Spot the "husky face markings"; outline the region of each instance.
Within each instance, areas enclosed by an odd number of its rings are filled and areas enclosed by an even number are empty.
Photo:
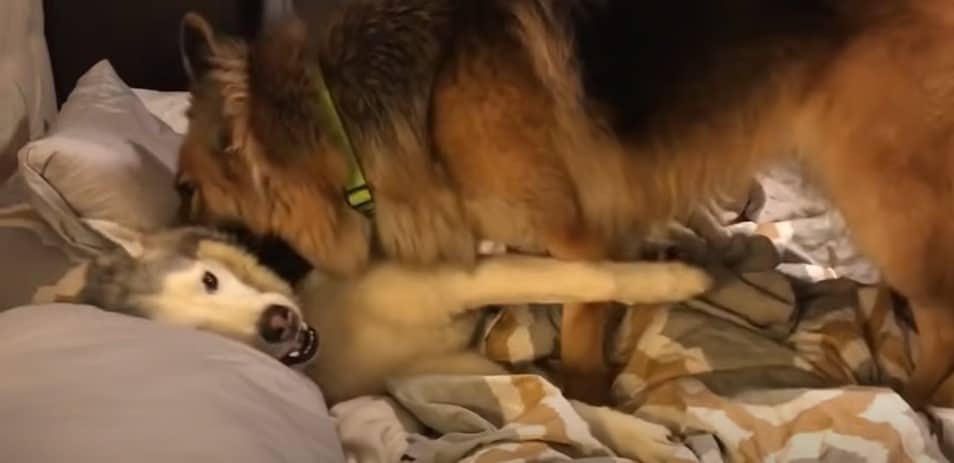
[[[162,233],[147,239],[137,238],[135,246],[124,244],[120,250],[97,259],[90,267],[86,285],[80,296],[83,301],[107,309],[154,320],[216,333],[259,349],[291,366],[306,364],[317,355],[318,337],[316,330],[306,324],[290,287],[253,257],[218,235],[192,227]]]
[[[148,317],[156,320],[194,327],[218,333],[272,351],[278,344],[287,344],[300,328],[304,329],[299,309],[287,295],[273,292],[263,292],[247,284],[231,272],[226,265],[216,262],[193,261],[179,270],[168,274],[162,279],[160,292],[141,297],[142,306],[148,308]],[[275,339],[270,330],[259,330],[262,319],[267,327],[284,328],[279,338]],[[263,319],[270,308],[281,308],[283,313],[270,317],[275,321]],[[208,284],[211,280],[215,282],[214,288]]]

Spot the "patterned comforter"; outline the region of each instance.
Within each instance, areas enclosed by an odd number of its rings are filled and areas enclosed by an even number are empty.
[[[706,237],[720,252],[722,284],[707,296],[678,305],[620,308],[614,335],[605,345],[618,372],[613,386],[614,410],[590,408],[566,399],[548,377],[558,349],[559,308],[539,306],[513,307],[496,312],[481,338],[480,348],[489,357],[512,365],[519,374],[489,377],[423,376],[391,382],[389,397],[361,398],[334,407],[341,435],[351,461],[487,462],[616,461],[734,462],[943,462],[954,449],[954,392],[954,379],[939,396],[941,407],[917,414],[892,389],[905,381],[917,353],[905,306],[877,283],[878,275],[852,247],[837,214],[802,185],[797,170],[789,166],[763,176],[746,202],[718,209],[724,232],[719,238]]]

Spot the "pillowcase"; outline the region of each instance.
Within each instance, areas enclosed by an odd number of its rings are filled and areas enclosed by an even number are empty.
[[[42,218],[27,203],[25,189],[19,176],[15,175],[0,187],[0,257],[0,311],[25,304],[54,301],[61,294],[69,295],[76,292],[75,283],[71,286],[70,281],[77,279],[74,272],[66,276],[68,271],[81,265],[79,256],[72,254],[70,249]]]
[[[344,462],[343,452],[319,389],[307,378],[259,351],[217,335],[108,312],[85,305],[28,306],[0,313],[0,363],[3,367],[3,379],[0,383],[0,461],[40,463],[163,462],[299,463],[304,462]]]
[[[19,153],[20,171],[29,191],[30,199],[36,210],[69,244],[87,252],[100,252],[109,246],[109,242],[85,223],[87,219],[116,224],[142,232],[163,228],[174,222],[179,200],[173,186],[178,150],[182,137],[152,114],[130,88],[122,81],[108,61],[100,61],[81,77],[59,113],[47,135],[25,146]]]
[[[187,131],[188,125],[187,111],[190,105],[191,97],[189,92],[179,91],[159,91],[147,89],[132,88],[133,92],[142,102],[149,112],[162,121],[174,131],[179,134],[183,134]]]

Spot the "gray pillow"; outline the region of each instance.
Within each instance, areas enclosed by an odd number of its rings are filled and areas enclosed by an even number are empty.
[[[343,452],[319,390],[311,381],[258,351],[219,336],[102,311],[86,306],[64,304],[15,308],[0,314],[0,461],[40,463],[168,462],[291,463],[344,461]]]
[[[60,291],[58,286],[63,286],[63,292],[69,295],[69,286],[61,284],[68,271],[80,263],[81,256],[73,252],[47,223],[27,202],[25,189],[19,176],[14,176],[0,187],[0,311],[13,307],[32,303],[54,301]]]

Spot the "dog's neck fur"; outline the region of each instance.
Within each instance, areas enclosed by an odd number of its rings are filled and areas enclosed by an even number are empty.
[[[428,0],[412,0],[414,4],[391,8],[358,6],[335,9],[312,34],[297,17],[276,26],[249,50],[250,94],[264,101],[251,107],[256,127],[264,127],[259,134],[265,146],[284,148],[275,152],[306,155],[321,151],[334,153],[336,189],[346,188],[349,178],[349,155],[336,143],[332,142],[324,109],[314,103],[321,100],[321,82],[315,82],[314,68],[319,65],[343,124],[352,135],[353,147],[370,183],[385,195],[399,194],[411,180],[418,184],[425,178],[439,184],[426,127],[431,90],[436,73],[452,38],[453,2]],[[383,48],[360,29],[379,28],[380,34],[402,39]],[[410,36],[387,31],[420,31]],[[352,20],[354,15],[366,15],[360,23]],[[321,127],[314,127],[315,121],[322,121]]]
[[[309,75],[313,83],[317,88],[317,104],[319,113],[323,116],[320,120],[323,124],[320,131],[333,140],[335,145],[348,163],[348,173],[343,196],[350,207],[369,217],[374,213],[374,203],[372,189],[367,183],[361,162],[355,150],[347,129],[340,116],[333,96],[325,81],[324,72],[320,63],[317,59],[311,66],[312,71]]]

